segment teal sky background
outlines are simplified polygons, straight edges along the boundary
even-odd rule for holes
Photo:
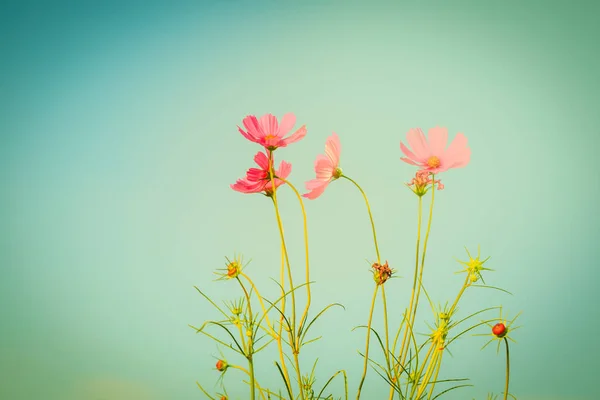
[[[274,298],[280,258],[277,226],[270,201],[262,196],[237,194],[228,187],[250,167],[258,146],[245,140],[236,129],[246,114],[293,112],[309,131],[305,139],[275,154],[294,164],[290,180],[298,187],[313,176],[312,162],[333,130],[341,137],[343,171],[363,186],[372,205],[382,255],[401,277],[385,284],[394,327],[409,297],[416,231],[416,197],[404,187],[416,170],[400,160],[399,143],[411,127],[447,126],[451,135],[465,133],[473,154],[469,166],[440,175],[446,187],[437,194],[426,266],[427,287],[435,302],[452,301],[462,282],[455,259],[466,259],[465,247],[491,257],[486,282],[513,292],[513,297],[496,291],[467,291],[461,306],[461,313],[502,304],[510,317],[523,310],[511,349],[511,391],[520,400],[592,400],[600,397],[596,376],[600,354],[598,336],[599,180],[594,170],[599,148],[600,61],[597,42],[600,32],[598,2],[513,1],[225,1],[2,2],[0,6],[0,177],[0,216],[3,228],[0,237],[0,399],[90,400],[203,398],[194,381],[214,389],[217,346],[188,327],[218,316],[192,287],[198,285],[218,300],[240,296],[231,283],[214,281],[213,271],[236,252],[253,261],[247,268],[265,295]],[[338,369],[347,369],[353,394],[361,372],[364,332],[350,329],[366,322],[373,285],[366,260],[375,258],[367,214],[359,192],[345,181],[337,181],[317,200],[307,204],[315,311],[332,301],[345,304],[346,310],[334,310],[315,327],[324,338],[302,351],[302,366],[306,371],[319,356],[318,379],[321,384]],[[445,378],[469,377],[476,386],[449,394],[446,399],[482,399],[503,389],[504,355],[489,347],[480,352],[486,338],[465,336],[444,357]],[[292,261],[301,280],[303,264],[302,219],[293,193],[282,189],[280,199]],[[280,384],[270,358],[259,361],[258,378],[264,386]],[[367,379],[364,399],[382,397],[381,378],[371,372]],[[246,390],[229,371],[225,380],[232,398],[246,399]],[[431,322],[431,313],[423,306],[420,320]]]

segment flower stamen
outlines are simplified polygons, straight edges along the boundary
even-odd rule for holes
[[[433,156],[429,157],[426,163],[430,168],[438,168],[441,164],[440,159],[436,156]]]

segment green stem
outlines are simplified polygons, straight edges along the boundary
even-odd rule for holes
[[[292,308],[291,331],[295,331],[296,309],[295,298],[295,294],[291,269],[287,248],[285,242],[285,238],[281,218],[278,205],[275,185],[274,178],[275,175],[273,170],[272,159],[272,151],[269,155],[270,169],[270,177],[272,184],[272,191],[271,198],[274,204],[277,222],[280,234],[280,237],[283,248],[290,285],[292,301]],[[296,350],[293,348],[294,352]]]
[[[255,400],[255,379],[253,359],[253,344],[254,346],[253,337],[253,317],[251,308],[250,297],[248,292],[239,277],[236,278],[242,288],[246,298],[249,320],[249,326],[251,334],[248,339],[248,347],[246,357],[248,361],[249,367],[250,382],[251,394],[251,400]]]
[[[368,320],[366,340],[365,360],[364,362],[363,373],[358,388],[356,400],[360,399],[361,390],[365,380],[367,372],[368,365],[369,345],[371,329],[372,320],[376,299],[377,293],[380,285],[376,285],[373,295],[369,316]]]
[[[390,380],[392,377],[393,371],[392,371],[389,354],[390,353],[389,346],[389,336],[387,308],[386,296],[384,286],[382,283],[381,287],[382,291],[383,313],[384,318],[385,340],[386,352],[385,357],[387,365]]]
[[[255,376],[253,359],[251,354],[248,359],[249,365],[250,376],[251,396],[251,400],[255,400]]]
[[[366,339],[365,361],[364,364],[363,372],[357,393],[357,400],[360,398],[361,390],[367,373],[369,348],[371,328],[373,314],[375,305],[376,297],[379,286],[378,284],[375,289],[369,315]],[[357,182],[345,175],[340,175],[354,184],[362,194],[367,208],[371,225],[374,243],[377,259],[377,263],[381,266],[381,261],[374,222],[369,202],[365,192]],[[386,344],[386,359],[389,369],[389,339],[387,319],[387,310],[385,310],[385,293],[383,293],[385,330]]]
[[[273,166],[273,152],[269,150],[268,158],[269,166],[269,173],[271,184],[271,189],[272,191],[270,195],[273,201],[282,245],[284,253],[290,285],[292,301],[292,314],[290,332],[290,345],[295,358],[296,370],[299,378],[301,376],[299,361],[297,356],[298,350],[296,346],[296,341],[294,340],[296,319],[296,309],[295,294],[289,257],[285,243],[285,238],[280,214],[277,199],[275,180],[275,174]],[[302,384],[300,378],[299,383],[300,395],[303,400],[305,399],[304,393],[301,386]]]
[[[509,383],[510,369],[509,348],[508,342],[506,338],[507,337],[503,337],[504,340],[506,348],[506,378],[504,394],[504,400],[507,400],[508,398]]]
[[[434,203],[435,195],[435,175],[432,174],[432,184],[431,189],[432,195],[430,207],[429,214],[428,224],[425,236],[421,261],[421,265],[419,275],[419,284],[417,288],[417,292],[413,311],[413,315],[412,319],[411,326],[414,326],[414,322],[416,318],[416,315],[418,307],[419,296],[421,291],[423,271],[424,271],[424,265],[427,248],[428,240],[431,228],[432,219]]]
[[[413,304],[416,291],[416,286],[419,268],[419,260],[420,244],[422,220],[422,197],[419,195],[418,208],[418,229],[416,245],[415,270],[414,273],[413,284],[409,306],[409,307],[405,316],[407,324],[403,339],[401,343],[400,351],[398,359],[403,366],[405,361],[409,346],[407,341],[408,335],[408,330],[411,325],[411,320]],[[398,365],[396,368],[397,375],[397,379],[399,379],[401,372]],[[389,400],[391,400],[393,393],[391,387]]]
[[[342,177],[348,180],[354,184],[362,194],[365,201],[370,220],[371,224],[374,241],[375,248],[377,257],[377,261],[379,264],[381,263],[379,250],[374,222],[371,210],[368,199],[365,193],[362,188],[358,184],[358,183],[353,180],[346,175],[342,175]]]
[[[304,240],[305,246],[305,253],[306,265],[305,274],[306,278],[307,298],[307,303],[300,321],[298,328],[298,333],[301,330],[308,316],[308,312],[311,304],[310,274],[309,253],[308,234],[307,223],[307,219],[306,212],[303,201],[301,196],[297,189],[288,181],[284,179],[280,179],[291,188],[295,194],[300,204],[303,217]],[[297,335],[297,339],[299,342],[299,335]],[[299,347],[297,351],[300,351]],[[299,343],[296,345],[299,346]]]

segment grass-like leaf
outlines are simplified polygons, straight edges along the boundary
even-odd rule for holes
[[[199,388],[208,398],[212,400],[217,400],[209,394],[208,393],[199,383],[200,382],[196,382],[198,387],[199,387]]]
[[[345,370],[339,370],[331,376],[327,382],[325,384],[317,396],[317,399],[321,399],[321,396],[329,384],[333,381],[335,377],[341,373],[343,374],[344,380],[345,399],[348,400],[348,391],[347,376]],[[332,395],[327,396],[332,398]]]
[[[464,387],[471,387],[475,385],[470,384],[468,385],[458,385],[447,389],[441,392],[434,397],[433,398],[432,400],[434,400],[446,393],[453,390]]]
[[[228,344],[217,338],[208,333],[203,330],[204,328],[210,321],[206,321],[201,328],[197,328],[191,325],[187,325],[196,330],[196,333],[201,333],[207,336],[213,340],[226,347],[242,355],[244,355],[244,353],[240,353],[240,351],[232,346],[231,344]]]
[[[233,340],[242,355],[247,356],[245,352],[240,345],[234,335],[230,332],[228,328],[222,324],[218,322],[212,321],[208,321],[205,323],[209,324],[216,325],[220,327],[226,331]]]
[[[343,308],[345,311],[345,307],[342,304],[338,303],[332,303],[327,306],[316,315],[306,327],[304,330],[304,326],[300,326],[298,332],[298,334],[300,338],[300,345],[301,347],[303,340],[304,342],[304,338],[308,332],[313,323],[324,313],[330,308],[335,306],[339,306]]]
[[[486,285],[471,285],[471,287],[475,287],[486,288],[497,290],[504,292],[510,295],[514,295],[512,293],[508,291],[497,287]]]
[[[283,380],[290,399],[291,400],[293,399],[293,397],[290,386],[289,386],[282,369],[278,362],[275,362],[275,366],[276,365]]]
[[[196,286],[194,286],[195,289],[220,312],[224,315],[227,320],[231,319],[229,318],[231,317],[227,314],[215,303],[205,294]]]

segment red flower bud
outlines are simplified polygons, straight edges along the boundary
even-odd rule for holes
[[[228,365],[226,361],[222,360],[218,360],[216,364],[216,369],[221,372],[223,372],[227,369]]]
[[[500,338],[504,337],[506,335],[507,331],[506,326],[502,323],[498,323],[492,327],[492,333],[496,336]]]

